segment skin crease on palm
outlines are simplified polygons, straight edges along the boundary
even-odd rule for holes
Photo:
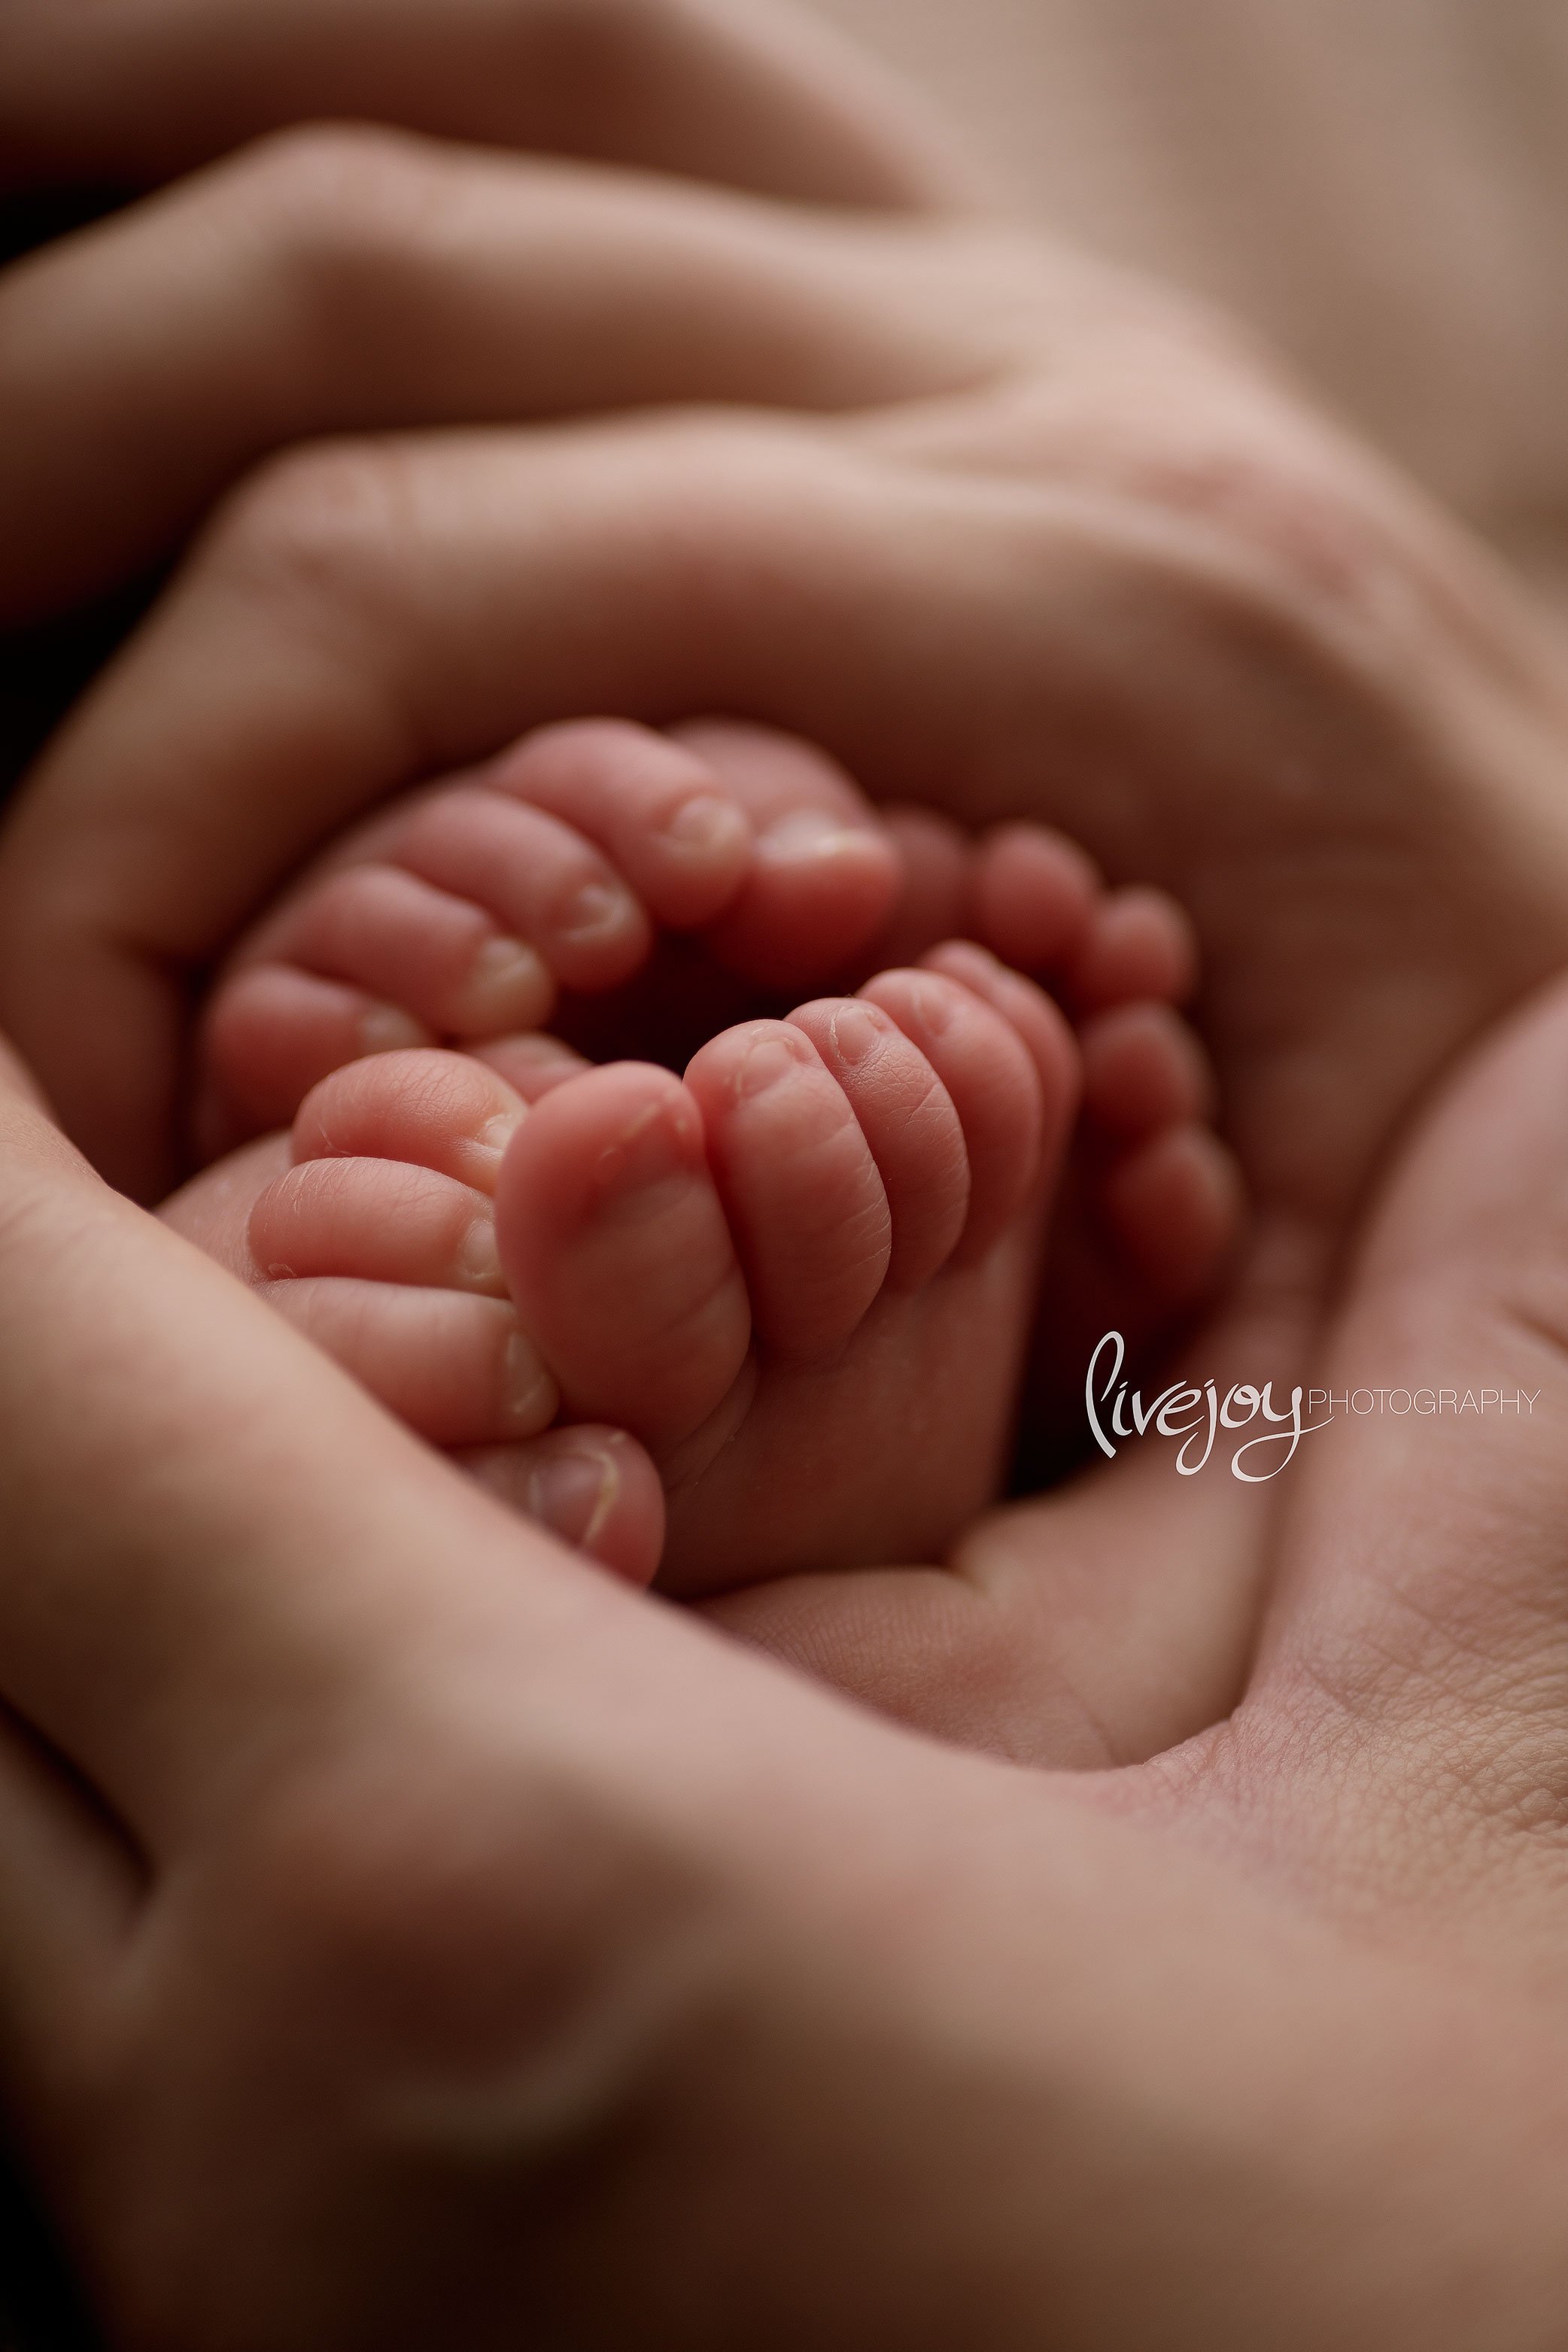
[[[4,1507],[17,1560],[0,1594],[9,1703],[81,1776],[68,1784],[18,1733],[0,1788],[7,2077],[43,2172],[120,2339],[137,2346],[578,2343],[749,2344],[1037,2344],[1043,2308],[1062,2345],[1542,2347],[1560,2335],[1564,2050],[1552,1996],[1561,1906],[1562,1465],[1549,1414],[1432,1461],[1373,1432],[1336,1432],[1258,1507],[1215,1481],[1175,1523],[1167,1466],[1143,1455],[1047,1506],[1051,1605],[1079,1638],[1054,1716],[990,1673],[965,1612],[1029,1516],[974,1538],[970,1576],[773,1598],[782,1645],[979,1746],[1155,1759],[1119,1773],[1031,1774],[907,1738],[616,1591],[470,1494],[221,1276],[91,1181],[19,1098],[5,1110]],[[953,336],[989,302],[1029,352],[943,400],[816,424],[737,417],[293,457],[239,497],[146,635],[51,755],[10,845],[7,1015],[80,1132],[127,1074],[105,1153],[165,1096],[172,1000],[158,964],[200,961],[251,902],[200,822],[214,793],[254,871],[291,864],[329,770],[351,804],[561,709],[736,709],[815,732],[871,782],[986,816],[1029,805],[1184,892],[1205,929],[1213,1036],[1260,1209],[1241,1303],[1194,1360],[1243,1378],[1289,1366],[1333,1273],[1321,1363],[1334,1381],[1502,1358],[1563,1409],[1561,1181],[1568,1053],[1561,999],[1494,1047],[1415,1137],[1348,1277],[1342,1250],[1417,1096],[1563,952],[1559,685],[1504,584],[1398,488],[1167,312],[1005,242],[984,300],[973,257],[991,231],[909,233]],[[120,795],[155,782],[167,895],[128,866]],[[1262,1563],[1277,1579],[1246,1701],[1220,1728]],[[203,938],[178,932],[188,857],[214,862]],[[1130,414],[1142,352],[1163,354],[1157,435]],[[58,941],[53,1002],[30,992],[25,938]],[[66,1069],[68,1021],[102,1055]],[[281,787],[243,829],[248,781]]]

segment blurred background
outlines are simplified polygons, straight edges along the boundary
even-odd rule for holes
[[[1109,256],[1145,267],[1222,300],[1269,334],[1337,404],[1536,575],[1568,616],[1568,0],[811,0],[811,5],[917,80],[957,121],[997,189],[1037,220]]]

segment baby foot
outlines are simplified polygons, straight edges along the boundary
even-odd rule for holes
[[[1142,887],[1111,888],[1082,847],[1050,828],[1029,823],[1004,824],[971,843],[948,821],[914,810],[889,810],[884,816],[905,873],[902,893],[877,951],[901,956],[920,954],[936,938],[973,940],[1002,962],[1045,985],[1075,1024],[1084,1059],[1083,1117],[1075,1152],[1082,1181],[1070,1231],[1053,1253],[1065,1262],[1097,1247],[1113,1286],[1106,1301],[1141,1315],[1186,1305],[1208,1286],[1236,1238],[1239,1202],[1234,1162],[1213,1129],[1214,1082],[1207,1056],[1178,1011],[1197,987],[1197,950],[1190,918],[1166,892]]]
[[[1021,822],[996,826],[973,842],[948,821],[922,810],[889,808],[881,813],[904,871],[900,896],[874,950],[898,959],[916,957],[936,937],[962,934],[1047,987],[1075,1024],[1084,1066],[1082,1108],[1051,1221],[1039,1317],[1021,1422],[1020,1484],[1042,1486],[1087,1448],[1080,1397],[1087,1358],[1106,1330],[1121,1330],[1133,1367],[1163,1350],[1194,1307],[1210,1295],[1237,1250],[1243,1220],[1242,1187],[1234,1156],[1214,1128],[1215,1085],[1207,1054],[1178,1011],[1196,989],[1196,940],[1186,912],[1163,890],[1110,887],[1080,846],[1050,828]],[[944,950],[945,967],[964,979],[963,950]]]
[[[317,1080],[365,1054],[447,1042],[480,1052],[549,1022],[594,1047],[592,1005],[617,1053],[655,1049],[660,1026],[678,1033],[689,961],[670,950],[684,934],[703,939],[694,1044],[752,1007],[756,988],[790,988],[835,972],[884,920],[900,887],[897,854],[868,805],[823,754],[756,728],[666,737],[620,721],[588,721],[542,730],[485,766],[411,794],[339,841],[246,939],[216,992],[204,1023],[197,1131],[205,1159],[289,1119]],[[628,1015],[647,1034],[628,1040]]]
[[[1079,1059],[1064,1020],[1040,991],[974,954],[973,986],[934,966],[879,975],[855,997],[815,1001],[784,1021],[752,1022],[711,1040],[680,1078],[649,1065],[614,1065],[558,1086],[536,1105],[509,1144],[496,1193],[496,1236],[512,1298],[559,1384],[565,1412],[628,1429],[658,1463],[668,1496],[664,1588],[688,1596],[805,1568],[932,1557],[998,1491],[1033,1301],[1039,1237],[1078,1101]]]
[[[974,947],[949,943],[917,970],[881,974],[860,992],[721,1034],[697,1055],[685,1079],[640,1065],[594,1070],[550,1037],[518,1044],[518,1090],[473,1057],[415,1050],[358,1061],[311,1091],[289,1137],[250,1146],[190,1185],[165,1213],[251,1282],[411,1425],[609,1565],[646,1581],[660,1554],[658,1480],[640,1446],[597,1425],[542,1433],[559,1412],[645,1440],[669,1489],[668,1589],[694,1592],[795,1567],[938,1554],[952,1532],[994,1496],[1015,1414],[1017,1360],[1033,1311],[1038,1241],[1078,1094],[1079,1058],[1061,1016],[1038,990]]]
[[[302,1090],[363,1045],[458,1034],[529,1103],[584,1066],[562,1040],[528,1027],[551,1014],[616,1060],[639,1049],[668,1062],[685,1027],[700,1039],[766,1004],[781,978],[853,965],[868,938],[929,948],[931,927],[952,914],[1038,971],[1081,1017],[1086,1115],[1056,1215],[1055,1266],[1026,1423],[1058,1442],[1088,1348],[1112,1323],[1137,1342],[1211,1281],[1234,1236],[1238,1207],[1227,1154],[1205,1124],[1207,1065],[1173,1008],[1192,981],[1191,937],[1180,910],[1156,892],[1110,892],[1075,845],[1037,825],[1007,825],[974,844],[918,810],[877,814],[822,754],[765,730],[707,722],[669,739],[616,722],[545,730],[487,769],[414,795],[339,845],[247,943],[208,1019],[207,1131],[240,1131],[291,1113]],[[374,1311],[331,1292],[288,1294],[321,1339],[426,1436],[461,1449],[489,1446],[486,1475],[516,1480],[513,1426],[488,1434],[477,1426],[471,1395],[485,1359],[472,1310],[445,1303],[441,1328],[467,1318],[463,1342],[429,1337],[428,1361],[441,1363],[448,1346],[467,1368],[437,1402],[416,1374],[417,1349],[395,1336],[415,1314],[408,1293],[435,1286],[416,1269],[397,1277],[405,1298]],[[1016,1021],[1017,984],[982,951],[951,943],[924,960]],[[383,1177],[361,1194],[358,1212],[374,1218],[392,1203]],[[418,1158],[395,1115],[392,1143],[371,1159]],[[643,1511],[633,1565],[657,1549]],[[295,1148],[317,1157],[307,1119]],[[697,946],[669,939],[681,922]],[[328,1281],[363,1278],[345,1265]]]
[[[539,1445],[569,1444],[605,1460],[607,1426],[624,1433],[612,1565],[643,1574],[658,1515],[649,1456],[668,1493],[663,1587],[694,1594],[798,1568],[929,1555],[995,1493],[1010,1435],[1019,1356],[1028,1328],[1039,1235],[1078,1097],[1078,1055],[1066,1024],[1039,991],[976,956],[973,987],[932,968],[879,974],[858,998],[816,1001],[784,1022],[751,1023],[710,1041],[681,1079],[653,1066],[558,1066],[531,1107],[471,1057],[423,1050],[362,1059],[312,1090],[289,1138],[254,1144],[190,1186],[168,1213],[181,1228],[264,1287],[275,1304],[425,1436],[478,1460],[530,1508]]]
[[[256,1143],[191,1185],[167,1213],[184,1232],[226,1259],[425,1437],[461,1453],[536,1512],[539,1446],[571,1445],[611,1471],[587,1547],[628,1574],[651,1573],[659,1515],[652,1457],[668,1496],[663,1585],[692,1594],[800,1568],[931,1555],[995,1493],[1011,1432],[1018,1362],[1031,1317],[1038,1238],[1078,1098],[1078,1055],[1064,1021],[1040,992],[970,950],[970,985],[931,965],[879,975],[856,998],[815,1001],[784,1022],[753,1022],[710,1041],[681,1078],[645,1064],[585,1068],[559,1045],[531,1106],[473,1058],[436,1051],[393,1053],[354,1063],[311,1091],[289,1138]],[[623,1461],[607,1455],[608,1427],[622,1433]]]
[[[663,1543],[663,1505],[657,1472],[623,1431],[587,1425],[559,1428],[560,1391],[509,1298],[495,1244],[492,1197],[505,1150],[527,1107],[511,1087],[477,1060],[447,1053],[404,1051],[353,1063],[311,1091],[289,1134],[255,1141],[195,1179],[163,1206],[162,1218],[248,1283],[423,1439],[447,1451],[504,1500],[628,1580],[646,1585],[656,1572]],[[538,1055],[539,1084],[583,1066],[560,1048]]]
[[[1129,1336],[1133,1354],[1213,1283],[1234,1241],[1240,1211],[1233,1163],[1211,1129],[1208,1065],[1173,1009],[1191,990],[1195,952],[1185,915],[1161,892],[1110,889],[1081,848],[1042,826],[1005,824],[973,844],[949,823],[916,808],[876,812],[827,757],[789,737],[731,722],[700,721],[665,737],[623,722],[592,721],[542,730],[484,767],[411,795],[339,843],[244,942],[207,1013],[198,1126],[205,1157],[293,1116],[311,1085],[367,1051],[456,1042],[490,1062],[527,1099],[573,1065],[537,1042],[545,1019],[595,1061],[647,1057],[679,1070],[705,1039],[745,1018],[783,1013],[799,988],[853,987],[871,971],[915,961],[940,940],[967,935],[1044,982],[1080,1024],[1085,1114],[1053,1228],[1052,1311],[1036,1374],[1047,1417],[1056,1421],[1085,1351],[1112,1325]]]

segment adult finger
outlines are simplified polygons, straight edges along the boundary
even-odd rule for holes
[[[80,2054],[83,2017],[100,1980],[121,1951],[140,1912],[145,1872],[132,1840],[69,1771],[16,1720],[0,1710],[0,2077],[12,2078],[24,2064],[36,2078],[47,2072],[46,2060],[73,2050]]]
[[[231,501],[155,615],[55,740],[0,845],[0,1010],[94,1161],[148,1192],[166,1178],[186,988],[308,851],[392,791],[497,751],[531,725],[602,709],[658,724],[718,710],[792,729],[837,755],[874,797],[924,799],[979,823],[1048,811],[1112,869],[1136,866],[1194,906],[1204,930],[1221,1075],[1247,1056],[1247,1127],[1234,1137],[1258,1187],[1317,1217],[1341,1211],[1387,1106],[1370,1084],[1319,1112],[1310,1163],[1289,1147],[1282,1097],[1306,1081],[1259,1017],[1248,890],[1222,887],[1204,847],[1211,831],[1257,838],[1257,779],[1278,756],[1283,708],[1323,772],[1382,775],[1391,738],[1420,750],[1433,722],[1405,676],[1374,675],[1352,633],[1330,630],[1320,593],[1202,513],[1037,474],[1022,486],[965,451],[948,466],[911,443],[897,456],[858,422],[676,413],[650,421],[323,446],[274,461]],[[1338,1045],[1364,1063],[1382,1035],[1349,991]],[[1128,646],[1147,647],[1136,697],[1126,692]],[[1456,694],[1455,716],[1484,740],[1473,710]],[[1180,818],[1198,802],[1207,831]],[[1521,968],[1540,941],[1521,934]]]
[[[166,1192],[184,971],[211,959],[308,850],[394,789],[497,750],[534,721],[602,709],[661,717],[746,704],[719,619],[754,527],[757,543],[816,513],[829,522],[837,480],[859,493],[857,472],[799,463],[795,427],[711,436],[668,426],[345,446],[279,460],[218,524],[152,621],[75,713],[14,813],[0,854],[0,1001],[8,1027],[94,1164],[152,1199]],[[673,561],[685,572],[700,539],[703,579],[679,598],[668,592]]]
[[[943,142],[901,87],[821,23],[773,9],[761,0],[117,0],[110,8],[64,9],[50,0],[12,0],[0,17],[0,186],[155,184],[281,124],[334,117],[374,120],[456,138],[611,160],[813,202],[894,205],[942,202],[962,180]]]
[[[876,796],[926,799],[979,822],[1040,812],[1047,742],[1051,813],[1105,855],[1137,802],[1142,868],[1173,888],[1213,895],[1189,831],[1172,824],[1165,791],[1191,713],[1226,712],[1226,787],[1246,794],[1276,744],[1279,704],[1271,667],[1237,665],[1232,646],[1262,629],[1303,703],[1318,693],[1327,749],[1363,724],[1363,704],[1311,634],[1258,590],[1255,563],[1227,560],[1203,522],[1151,529],[1137,509],[1045,484],[1028,493],[889,457],[851,425],[675,414],[658,421],[319,446],[272,462],[223,512],[156,614],[56,738],[0,845],[0,1011],[93,1162],[150,1198],[167,1183],[187,988],[307,853],[395,789],[495,751],[532,725],[603,709],[658,723],[718,710],[773,723],[825,745]],[[1124,691],[1127,643],[1158,646],[1136,698]],[[1103,792],[1108,770],[1142,780],[1142,796]]]
[[[692,400],[846,409],[941,393],[969,382],[999,354],[933,295],[932,273],[951,267],[946,241],[898,222],[808,214],[632,175],[489,154],[364,126],[285,132],[0,275],[0,623],[40,617],[142,570],[192,528],[225,484],[270,447],[339,430],[484,423]]]
[[[431,1560],[500,1564],[510,1585],[537,1568],[542,1599],[572,1562],[416,1444],[231,1276],[104,1188],[31,1104],[9,1090],[0,1099],[0,1312],[7,1341],[0,1361],[0,1522],[6,1533],[0,1587],[0,1701],[59,1754],[153,1864],[200,1822],[234,1806],[342,1693],[368,1685],[440,1584]],[[59,1807],[31,1805],[32,1834],[64,1852]]]

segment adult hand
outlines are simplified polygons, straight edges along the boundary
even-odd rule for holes
[[[573,430],[344,442],[276,460],[226,508],[154,618],[47,758],[0,859],[0,1000],[75,1134],[118,1179],[151,1194],[169,1171],[189,983],[300,854],[357,808],[443,763],[487,752],[531,721],[602,708],[658,719],[717,709],[791,725],[828,743],[871,785],[977,817],[1047,813],[1078,831],[1117,876],[1165,881],[1198,915],[1210,974],[1206,1019],[1259,1215],[1237,1323],[1208,1335],[1199,1363],[1246,1379],[1295,1368],[1351,1215],[1398,1119],[1448,1056],[1568,950],[1568,842],[1558,780],[1568,754],[1568,705],[1550,655],[1487,559],[1362,453],[1319,422],[1223,331],[1144,288],[974,224],[833,220],[691,190],[647,211],[641,265],[682,321],[675,384],[694,398],[755,391],[885,402],[848,418],[670,415]],[[1138,1755],[1224,1712],[1253,1639],[1272,1496],[1211,1480],[1170,1528],[1168,1487],[1150,1471],[1149,1519],[1128,1522],[1131,1480],[986,1528],[950,1574],[778,1588],[731,1612],[732,1622],[917,1718],[1037,1752]],[[567,209],[541,232],[539,279],[581,270],[574,297],[610,358],[590,399],[622,364],[626,269],[607,243],[590,269]],[[1065,1694],[1061,1721],[1041,1711],[1041,1633]],[[1144,1629],[1141,1698],[1121,1667],[1130,1626]],[[616,207],[615,183],[583,182],[578,194]]]
[[[150,399],[190,401],[120,450],[184,467],[198,413],[235,429],[210,371],[252,381],[260,344],[281,345],[284,406],[201,462],[136,541],[142,553],[258,446],[345,422],[713,400],[858,408],[847,418],[640,419],[594,433],[440,436],[311,449],[271,466],[226,510],[149,630],[42,770],[3,886],[16,946],[4,978],[36,1062],[115,1174],[149,1180],[148,1130],[171,1083],[174,996],[145,968],[203,960],[310,841],[407,776],[565,709],[752,709],[823,736],[881,789],[908,788],[968,816],[1051,807],[1112,862],[1181,888],[1207,929],[1219,1045],[1247,1066],[1234,1092],[1246,1143],[1308,1213],[1340,1212],[1396,1109],[1444,1051],[1559,948],[1560,769],[1568,703],[1549,654],[1480,552],[1298,402],[1224,331],[1158,293],[984,225],[840,216],[439,149],[376,145],[284,144],[208,198],[257,221],[250,255],[172,218],[193,194],[167,197],[146,272],[128,247],[62,247],[28,267],[63,275],[16,350],[48,396],[6,407],[58,465],[37,506],[37,528],[9,516],[6,594],[39,599],[71,468],[91,480],[93,564],[114,572],[114,469],[95,476],[60,402],[49,323],[101,362],[106,289],[134,324],[216,249],[245,296],[214,322],[210,277],[189,314],[200,353],[161,316],[145,340],[181,352]],[[37,5],[11,11],[13,145],[39,170],[162,168],[346,87],[353,56],[374,56],[382,102],[423,122],[496,124],[498,42],[651,40],[673,79],[659,88],[670,162],[699,172],[715,75],[739,72],[794,152],[823,136],[825,97],[762,76],[755,42],[703,10],[470,6],[454,26],[411,7],[378,48],[353,40],[391,0],[343,0],[310,18],[149,1],[93,22],[104,53],[82,71],[76,20]],[[405,333],[391,362],[452,376],[385,389],[331,334],[383,295],[375,358],[419,315],[489,340]],[[1310,987],[1320,1029],[1354,1027],[1386,1090],[1334,1076],[1298,1034]],[[517,336],[495,293],[523,265],[531,299],[569,302],[579,334]],[[72,1073],[71,1025],[54,1017],[56,976],[98,1018],[102,1066]],[[57,898],[121,944],[89,981]],[[367,227],[366,280],[321,250]],[[932,186],[908,160],[877,184],[889,203]],[[277,331],[279,278],[317,335]],[[521,127],[550,132],[557,71]],[[114,97],[147,81],[165,92],[153,114]],[[133,213],[98,234],[137,241],[152,216]],[[8,285],[24,316],[38,278]]]
[[[0,274],[0,794],[146,607],[161,570],[233,476],[267,449],[331,429],[466,421],[683,392],[682,341],[700,331],[652,269],[641,207],[701,241],[664,173],[786,192],[811,204],[897,207],[937,202],[956,176],[916,107],[822,28],[704,0],[336,0],[321,6],[205,8],[187,0],[130,0],[91,16],[24,0],[0,21],[0,262],[150,188],[160,192]],[[621,317],[607,333],[573,300],[574,252],[621,271]],[[797,349],[793,373],[801,396],[839,397],[843,379]],[[521,161],[516,143],[621,165],[598,182],[577,166]],[[733,288],[741,316],[754,299],[741,266]]]
[[[1560,992],[1479,1066],[1414,1147],[1358,1266],[1330,1374],[1411,1380],[1483,1360],[1535,1392],[1536,1414],[1395,1447],[1352,1424],[1301,1457],[1281,1581],[1247,1697],[1229,1725],[1145,1767],[1095,1776],[1024,1772],[912,1738],[751,1657],[555,1551],[416,1446],[237,1285],[100,1185],[17,1091],[0,1125],[0,1427],[7,1573],[0,1582],[0,2080],[113,2343],[166,2352],[397,2352],[402,2346],[951,2347],[1102,2352],[1131,2343],[1546,2352],[1562,2329],[1568,2059],[1561,2013],[1564,1460],[1568,997]]]
[[[0,1003],[76,1137],[118,1181],[151,1195],[170,1171],[190,983],[307,848],[383,794],[549,719],[605,709],[658,721],[716,709],[784,725],[821,740],[877,792],[929,801],[969,820],[1047,814],[1079,835],[1116,877],[1163,882],[1196,914],[1209,976],[1204,1016],[1258,1215],[1238,1308],[1195,1360],[1226,1378],[1288,1377],[1299,1367],[1351,1219],[1401,1118],[1467,1038],[1568,955],[1568,696],[1548,645],[1485,555],[1286,389],[1227,332],[1149,289],[988,226],[949,220],[852,223],[692,190],[644,215],[666,306],[679,289],[687,394],[812,396],[779,357],[789,349],[882,405],[819,418],[708,409],[572,427],[342,441],[274,459],[226,505],[155,614],[42,761],[0,856]],[[1126,1676],[1067,1671],[1071,1710],[1114,1755],[1139,1754],[1224,1712],[1252,1642],[1272,1495],[1212,1480],[1178,1523],[1132,1538],[1117,1493],[986,1530],[953,1578],[774,1589],[743,1612],[748,1630],[923,1720],[952,1725],[953,1693],[1003,1689],[1015,1719],[1006,1743],[1039,1738],[1037,1622],[1061,1621],[1064,1579],[1090,1656],[1114,1660],[1123,1624],[1152,1628],[1142,1700],[1129,1717]],[[596,268],[560,221],[541,238],[613,350],[626,274],[606,246]],[[755,306],[737,306],[737,270],[750,266]]]
[[[144,188],[178,175],[284,123],[327,119],[374,120],[447,138],[591,157],[827,205],[906,205],[950,193],[957,167],[947,141],[905,89],[816,17],[773,7],[769,0],[239,0],[216,16],[196,0],[119,0],[96,15],[62,13],[43,0],[14,0],[0,37],[0,186],[11,191],[70,186]]]
[[[904,211],[950,195],[956,175],[911,101],[821,26],[720,0],[359,0],[212,10],[193,0],[128,0],[90,14],[21,0],[0,17],[0,188],[37,203],[56,184],[162,194],[35,255],[0,278],[0,624],[37,621],[166,558],[228,481],[268,449],[329,431],[511,418],[700,395],[845,404],[897,388],[878,337],[853,350],[872,250],[844,271],[839,336],[816,351],[809,298],[793,331],[787,319],[798,256],[786,241],[754,284],[757,250],[655,173],[785,195],[805,205]],[[689,299],[685,251],[728,276],[735,334]],[[907,357],[941,383],[949,375],[931,331]],[[616,169],[588,173],[544,155],[594,158]]]

